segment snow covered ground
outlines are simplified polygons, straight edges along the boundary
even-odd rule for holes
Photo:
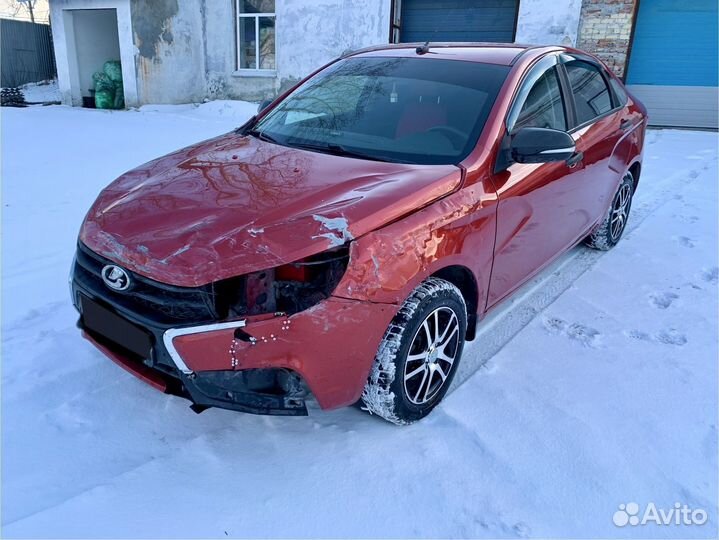
[[[41,103],[46,102],[57,102],[61,101],[61,97],[58,85],[56,80],[50,80],[37,83],[29,83],[20,87],[27,102]]]
[[[200,106],[158,106],[123,112],[72,109],[61,106],[2,109],[2,537],[685,537],[717,537],[717,293],[719,274],[717,255],[717,134],[708,132],[652,131],[648,136],[644,170],[625,238],[606,255],[577,247],[484,323],[478,339],[467,347],[454,390],[428,419],[404,429],[392,426],[352,408],[326,413],[315,409],[309,418],[259,417],[212,409],[195,416],[184,400],[159,393],[125,373],[78,336],[66,282],[80,220],[100,189],[123,171],[166,152],[231,129],[254,111],[252,104],[215,102]],[[669,511],[678,503],[708,513],[705,525],[615,525],[612,520],[620,505],[633,502]]]

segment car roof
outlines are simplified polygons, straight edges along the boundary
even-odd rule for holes
[[[510,66],[524,53],[529,50],[534,50],[538,52],[544,48],[547,52],[561,48],[516,44],[469,42],[428,42],[428,52],[420,55],[416,50],[420,47],[424,47],[426,43],[407,43],[384,45],[370,47],[351,52],[344,56],[381,57],[415,57],[420,56],[428,58],[461,60]]]

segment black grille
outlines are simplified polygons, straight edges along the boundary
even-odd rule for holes
[[[216,309],[216,296],[213,284],[197,287],[178,287],[154,281],[130,271],[126,270],[131,280],[131,287],[125,291],[115,291],[106,286],[101,277],[102,268],[106,265],[115,263],[96,254],[83,245],[79,244],[74,272],[75,278],[81,286],[111,304],[122,308],[160,325],[169,325],[188,323],[207,323],[216,321],[220,318]]]

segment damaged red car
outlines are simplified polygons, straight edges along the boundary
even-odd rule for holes
[[[71,277],[72,296],[83,335],[110,358],[157,389],[189,398],[196,410],[218,407],[263,414],[304,415],[311,395],[324,410],[361,402],[365,409],[399,425],[427,416],[448,391],[464,348],[485,314],[557,257],[580,242],[605,251],[621,239],[640,177],[646,110],[598,59],[570,48],[487,44],[429,44],[376,47],[351,53],[323,67],[265,108],[238,130],[161,157],[121,176],[101,192],[82,225]]]

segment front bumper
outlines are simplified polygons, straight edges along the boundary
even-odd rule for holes
[[[354,403],[359,399],[380,342],[398,306],[331,297],[302,312],[289,316],[280,313],[247,317],[241,320],[174,325],[153,317],[153,313],[129,309],[122,293],[109,290],[100,280],[93,280],[75,262],[71,282],[73,302],[80,313],[78,324],[86,338],[116,363],[159,390],[189,398],[197,407],[218,407],[258,414],[307,415],[305,399],[308,389],[323,409],[330,409]],[[108,337],[90,329],[84,321],[80,299],[84,296],[149,334],[152,345],[148,355],[139,355],[124,348],[121,339]]]

